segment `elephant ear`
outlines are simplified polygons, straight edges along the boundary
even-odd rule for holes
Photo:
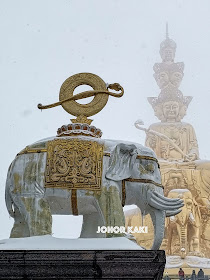
[[[109,167],[105,175],[107,179],[110,179],[114,181],[120,181],[122,180],[130,177],[134,164],[136,160],[136,157],[138,153],[137,151],[137,147],[133,144],[129,145],[123,144],[121,143],[116,146],[111,155],[109,163]]]

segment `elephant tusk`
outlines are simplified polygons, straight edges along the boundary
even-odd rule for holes
[[[149,203],[149,205],[155,208],[156,209],[164,211],[169,210],[174,210],[175,206],[171,205],[173,206],[164,205],[161,203],[157,201],[152,197],[151,196]],[[176,208],[180,208],[179,206]]]
[[[178,199],[173,200],[175,199],[165,199],[165,197],[160,195],[158,192],[154,191],[155,192],[150,192],[150,197],[152,198],[158,203],[165,206],[166,207],[170,207],[172,206],[176,208],[179,208],[184,205],[182,200],[180,199],[176,200]]]
[[[196,222],[195,221],[195,219],[193,214],[192,211],[189,215],[189,218],[192,223]]]
[[[174,216],[178,214],[183,210],[181,209],[177,209],[179,210],[169,211],[171,210],[166,210],[166,217],[169,217]]]
[[[182,200],[180,199],[176,200],[178,199],[173,200],[175,199],[165,199],[165,197],[163,196],[157,195],[158,193],[156,191],[152,194],[154,194],[153,196],[156,201],[165,205],[166,206],[174,206],[174,207],[178,206],[178,207],[183,204],[184,205]]]
[[[158,197],[156,196],[157,192],[153,191],[155,192],[148,191],[148,201],[149,205],[155,208],[156,209],[164,211],[168,211],[172,210],[173,211],[177,210],[183,206],[183,204],[181,200],[178,204],[172,204],[166,203]]]
[[[161,198],[164,198],[165,201],[171,202],[171,200],[179,202],[182,201],[180,198],[176,198],[170,199],[172,198],[165,197],[159,193],[155,191],[157,196]]]

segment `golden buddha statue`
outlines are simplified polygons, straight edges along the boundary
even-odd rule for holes
[[[153,97],[148,98],[148,99],[154,110],[156,116],[162,121],[157,123],[152,124],[147,131],[146,145],[154,150],[159,160],[163,177],[165,173],[168,175],[168,169],[176,169],[176,177],[174,173],[169,175],[168,181],[169,184],[172,177],[178,181],[177,188],[188,188],[193,182],[197,182],[193,186],[191,191],[197,198],[202,205],[210,207],[210,161],[199,159],[199,150],[196,135],[192,125],[181,121],[185,115],[188,106],[193,97],[185,96],[173,85],[170,84],[163,89],[157,98]],[[180,178],[180,171],[182,174],[182,181]],[[171,187],[167,190],[170,191]]]
[[[161,121],[150,125],[149,130],[139,126],[143,124],[139,120],[135,124],[136,127],[146,132],[146,145],[155,151],[159,161],[162,180],[165,190],[165,196],[182,198],[185,202],[182,212],[174,217],[167,218],[165,235],[165,239],[162,245],[162,249],[166,249],[167,255],[179,255],[182,259],[186,256],[210,257],[210,235],[206,234],[210,231],[210,161],[204,160],[200,160],[198,144],[196,134],[192,125],[182,121],[186,113],[188,106],[192,99],[192,96],[184,96],[179,89],[184,73],[184,62],[174,62],[176,47],[176,43],[168,37],[167,31],[166,38],[160,45],[160,54],[163,62],[154,64],[154,77],[161,91],[158,97],[149,97],[148,100],[154,110],[155,116]],[[144,225],[151,225],[149,218],[144,217]],[[127,223],[129,222],[131,215],[126,215]],[[142,237],[137,238],[137,243]],[[140,212],[137,216],[141,216]]]

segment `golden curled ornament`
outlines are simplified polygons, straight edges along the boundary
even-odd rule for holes
[[[42,104],[38,104],[38,109],[46,109],[55,107],[61,105],[66,111],[72,115],[77,116],[83,115],[87,117],[91,116],[96,114],[103,109],[106,104],[108,100],[109,95],[116,97],[121,97],[124,93],[124,89],[120,84],[116,83],[111,84],[107,85],[100,77],[94,74],[90,73],[80,73],[72,76],[66,79],[62,85],[60,89],[59,102],[43,106]],[[81,85],[88,85],[94,89],[92,90],[83,92],[73,95],[75,88]],[[85,104],[80,104],[75,101],[84,98],[91,97],[94,96],[93,100],[89,103]],[[117,91],[121,91],[120,93],[110,92],[109,89]]]

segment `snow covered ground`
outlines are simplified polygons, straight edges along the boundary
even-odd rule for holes
[[[205,268],[205,269],[210,268],[210,259],[206,258],[204,258],[193,256],[187,256],[184,260],[183,258],[182,260],[180,256],[167,256],[166,261],[166,268],[177,268],[185,266],[189,267]]]
[[[16,238],[6,239],[0,240],[0,250],[142,250],[142,248],[135,243],[131,241],[124,237],[108,238],[82,238],[74,239],[56,238],[49,235],[39,236],[24,238]]]

